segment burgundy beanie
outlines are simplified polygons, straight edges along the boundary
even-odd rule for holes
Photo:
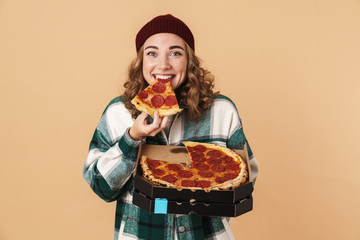
[[[188,27],[184,22],[177,18],[169,14],[165,15],[161,15],[154,18],[143,26],[136,36],[136,47],[137,53],[141,47],[148,38],[158,33],[172,33],[177,35],[180,37],[195,51],[194,39],[193,35]]]

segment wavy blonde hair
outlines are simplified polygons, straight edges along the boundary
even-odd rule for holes
[[[214,77],[211,72],[201,67],[201,60],[196,56],[191,48],[185,43],[187,56],[187,75],[185,80],[175,91],[178,102],[181,108],[186,109],[190,120],[195,121],[200,120],[203,112],[210,108],[214,100],[214,97],[220,93],[213,91],[214,85]],[[142,46],[135,59],[130,64],[128,70],[128,78],[124,84],[125,89],[122,95],[125,102],[125,106],[130,112],[134,120],[140,113],[131,102],[135,95],[147,87],[148,85],[143,76],[142,70],[143,54],[143,48]]]

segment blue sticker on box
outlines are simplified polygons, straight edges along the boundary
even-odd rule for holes
[[[163,198],[155,198],[155,200],[154,213],[161,214],[165,214],[167,213],[168,201],[167,199]]]

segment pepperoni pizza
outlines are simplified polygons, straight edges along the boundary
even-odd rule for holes
[[[135,105],[138,110],[146,112],[152,116],[154,116],[154,113],[157,109],[160,117],[172,115],[183,110],[179,108],[179,106],[175,94],[168,79],[157,79],[152,82],[149,86],[139,93],[134,97],[131,102]]]
[[[246,182],[248,175],[246,162],[235,152],[227,148],[215,144],[192,142],[184,142],[191,160],[191,166],[186,166],[181,164],[177,164],[160,160],[155,160],[142,156],[140,163],[143,172],[143,176],[154,184],[169,187],[173,187],[179,189],[202,189],[206,191],[215,190],[228,190],[233,189]]]

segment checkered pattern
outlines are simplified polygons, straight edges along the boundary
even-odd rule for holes
[[[125,107],[122,99],[118,97],[110,102],[104,112],[96,129],[91,142],[88,156],[83,171],[83,176],[95,193],[108,202],[117,201],[114,239],[197,239],[232,239],[232,234],[229,227],[228,219],[217,217],[204,217],[193,214],[184,215],[164,214],[151,214],[132,204],[133,184],[133,175],[140,143],[131,139],[127,133],[134,121]],[[190,121],[185,110],[177,114],[171,126],[168,138],[162,131],[154,137],[149,137],[145,140],[147,144],[168,145],[182,145],[181,141],[192,141],[216,143],[234,149],[243,149],[245,142],[247,144],[253,176],[257,175],[257,163],[248,144],[244,134],[240,118],[232,101],[226,97],[221,95],[216,98],[212,107],[204,113],[202,119],[196,122]]]

